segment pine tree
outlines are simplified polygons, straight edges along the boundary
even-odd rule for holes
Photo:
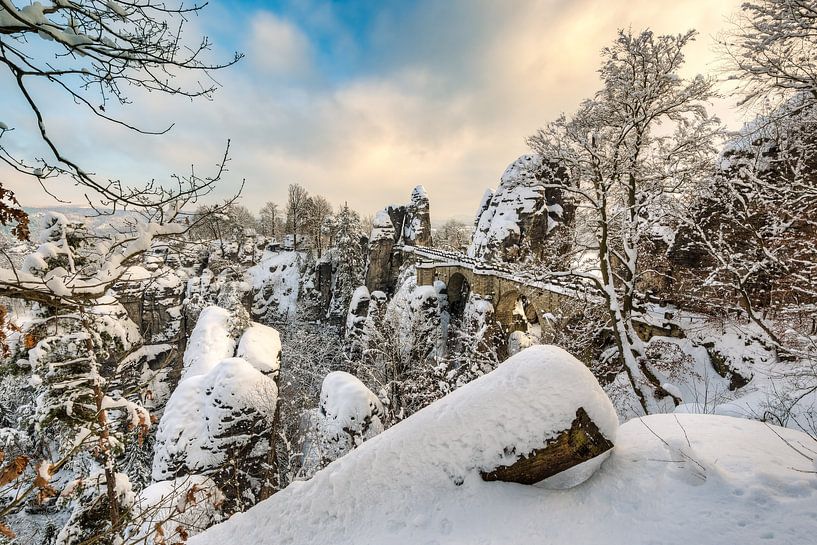
[[[344,204],[337,216],[335,239],[335,273],[333,277],[333,284],[332,297],[327,314],[327,318],[344,321],[355,289],[362,284],[365,264],[365,259],[361,243],[362,233],[359,214]]]

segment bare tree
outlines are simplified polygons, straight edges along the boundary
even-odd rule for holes
[[[278,204],[271,202],[267,202],[262,208],[259,215],[259,229],[262,235],[276,238],[278,224],[280,220],[280,214]]]
[[[309,197],[307,190],[297,183],[295,184],[290,184],[288,188],[287,214],[288,222],[293,238],[293,249],[297,251],[298,247],[298,234],[303,228],[307,212]]]
[[[563,116],[527,140],[532,148],[554,163],[548,186],[566,191],[575,200],[589,236],[582,251],[594,256],[593,260],[574,261],[569,270],[553,275],[578,277],[597,288],[609,313],[616,343],[627,372],[646,412],[659,411],[658,400],[668,395],[645,365],[644,349],[633,325],[633,317],[639,310],[638,283],[645,273],[640,258],[640,250],[661,224],[666,209],[675,205],[674,196],[708,169],[713,153],[712,142],[717,126],[702,104],[712,96],[712,82],[699,76],[687,82],[677,74],[684,61],[683,49],[694,37],[694,32],[673,36],[655,36],[650,30],[637,34],[620,31],[618,39],[603,51],[603,63],[599,71],[603,86],[594,99],[585,101],[571,119]],[[559,179],[564,168],[569,179]]]
[[[320,195],[313,195],[308,198],[305,214],[304,223],[305,230],[307,231],[313,242],[313,248],[317,251],[317,255],[320,259],[323,248],[324,231],[327,225],[327,221],[332,215],[332,206],[326,198]]]
[[[446,250],[455,251],[464,251],[470,242],[473,228],[461,221],[454,219],[448,219],[434,234],[434,238],[435,246]]]
[[[59,92],[95,117],[143,134],[165,134],[173,125],[155,130],[143,128],[109,111],[111,103],[126,105],[131,102],[126,89],[133,88],[192,98],[210,98],[217,86],[209,72],[232,64],[239,60],[240,54],[223,63],[208,62],[203,58],[212,45],[206,37],[196,44],[186,40],[183,31],[189,17],[198,13],[206,4],[186,6],[180,2],[176,5],[156,0],[135,1],[93,0],[61,1],[45,6],[38,2],[32,3],[0,0],[0,64],[6,69],[36,128],[36,135],[49,151],[50,157],[29,158],[16,155],[5,142],[18,130],[0,121],[0,159],[11,168],[38,181],[45,191],[45,180],[63,175],[91,191],[85,196],[91,206],[107,208],[107,214],[119,207],[164,206],[189,196],[199,196],[211,189],[211,180],[189,177],[194,183],[174,183],[167,185],[155,181],[134,185],[118,180],[103,180],[66,153],[60,141],[52,132],[37,91],[40,82],[48,82],[51,92]],[[191,83],[186,73],[201,72],[202,78]]]

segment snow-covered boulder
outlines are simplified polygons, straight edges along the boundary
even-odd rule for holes
[[[271,429],[277,397],[277,388],[275,382],[242,358],[228,358],[215,365],[208,373],[187,378],[180,382],[167,404],[157,431],[153,472],[154,480],[163,480],[190,473],[204,473],[221,468],[228,459],[237,457],[241,449],[258,450],[259,446],[249,440],[268,442],[265,451],[269,451],[269,438],[265,434]]]
[[[328,374],[323,381],[321,392],[320,407],[321,414],[325,416],[338,435],[344,433],[357,436],[363,436],[371,427],[382,432],[382,425],[379,418],[383,413],[383,408],[379,399],[361,381],[351,374],[340,371],[335,371]]]
[[[319,409],[312,414],[311,427],[304,445],[304,467],[307,475],[346,454],[367,440],[382,432],[384,428],[381,419],[385,411],[380,401],[356,376],[340,371],[333,371],[326,376],[322,384]]]
[[[564,199],[561,189],[544,185],[564,183],[564,173],[539,155],[524,155],[511,164],[502,175],[499,187],[494,193],[486,192],[480,204],[476,221],[476,227],[468,254],[479,259],[489,261],[515,261],[523,259],[544,257],[544,241],[557,226],[572,221],[572,208]]]
[[[191,334],[183,358],[184,365],[182,379],[193,376],[206,374],[217,364],[224,359],[233,356],[235,348],[235,339],[230,335],[229,326],[231,316],[229,311],[223,308],[215,306],[209,306],[202,310]]]
[[[236,351],[236,356],[242,358],[265,375],[269,375],[273,378],[277,377],[280,367],[282,345],[279,332],[274,328],[258,323],[253,323],[245,330],[240,339]]]
[[[395,228],[387,209],[383,209],[376,213],[372,221],[372,230],[369,239],[370,244],[383,240],[390,240],[393,242],[395,238]]]
[[[183,376],[167,403],[156,433],[152,474],[155,481],[170,480],[189,474],[208,475],[224,492],[229,508],[241,503],[252,503],[267,494],[271,485],[270,474],[274,469],[273,429],[278,399],[277,377],[280,365],[281,342],[277,330],[260,324],[251,324],[243,331],[233,331],[234,313],[212,305],[201,312],[184,356],[185,367]],[[240,341],[234,340],[240,333]]]

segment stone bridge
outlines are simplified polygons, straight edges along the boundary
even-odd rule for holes
[[[524,326],[521,316],[523,312],[529,323],[546,324],[545,316],[567,305],[573,306],[589,297],[587,290],[565,284],[546,283],[525,278],[513,272],[509,267],[497,264],[486,264],[462,254],[447,252],[435,248],[413,247],[418,285],[432,285],[436,279],[446,284],[451,315],[461,314],[470,293],[476,294],[490,301],[494,307],[495,321],[502,325],[508,333],[518,330]]]
[[[494,308],[495,322],[503,327],[506,334],[525,329],[527,325],[537,323],[544,327],[548,322],[546,315],[560,311],[570,314],[585,304],[602,304],[602,299],[587,286],[568,282],[545,282],[524,276],[501,264],[488,264],[462,254],[425,247],[413,247],[417,285],[433,285],[436,279],[446,284],[450,311],[453,316],[461,315],[469,294],[474,293],[490,301]],[[681,329],[665,320],[669,316],[657,315],[633,321],[637,332],[645,341],[655,335],[676,337],[681,335]]]

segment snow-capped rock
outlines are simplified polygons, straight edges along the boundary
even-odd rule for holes
[[[565,173],[539,155],[524,155],[511,164],[502,175],[499,187],[494,193],[486,192],[481,202],[471,245],[468,250],[469,256],[488,261],[515,261],[540,257],[544,251],[543,242],[559,224],[571,223],[574,209],[566,202],[560,189],[545,185],[564,183]]]

